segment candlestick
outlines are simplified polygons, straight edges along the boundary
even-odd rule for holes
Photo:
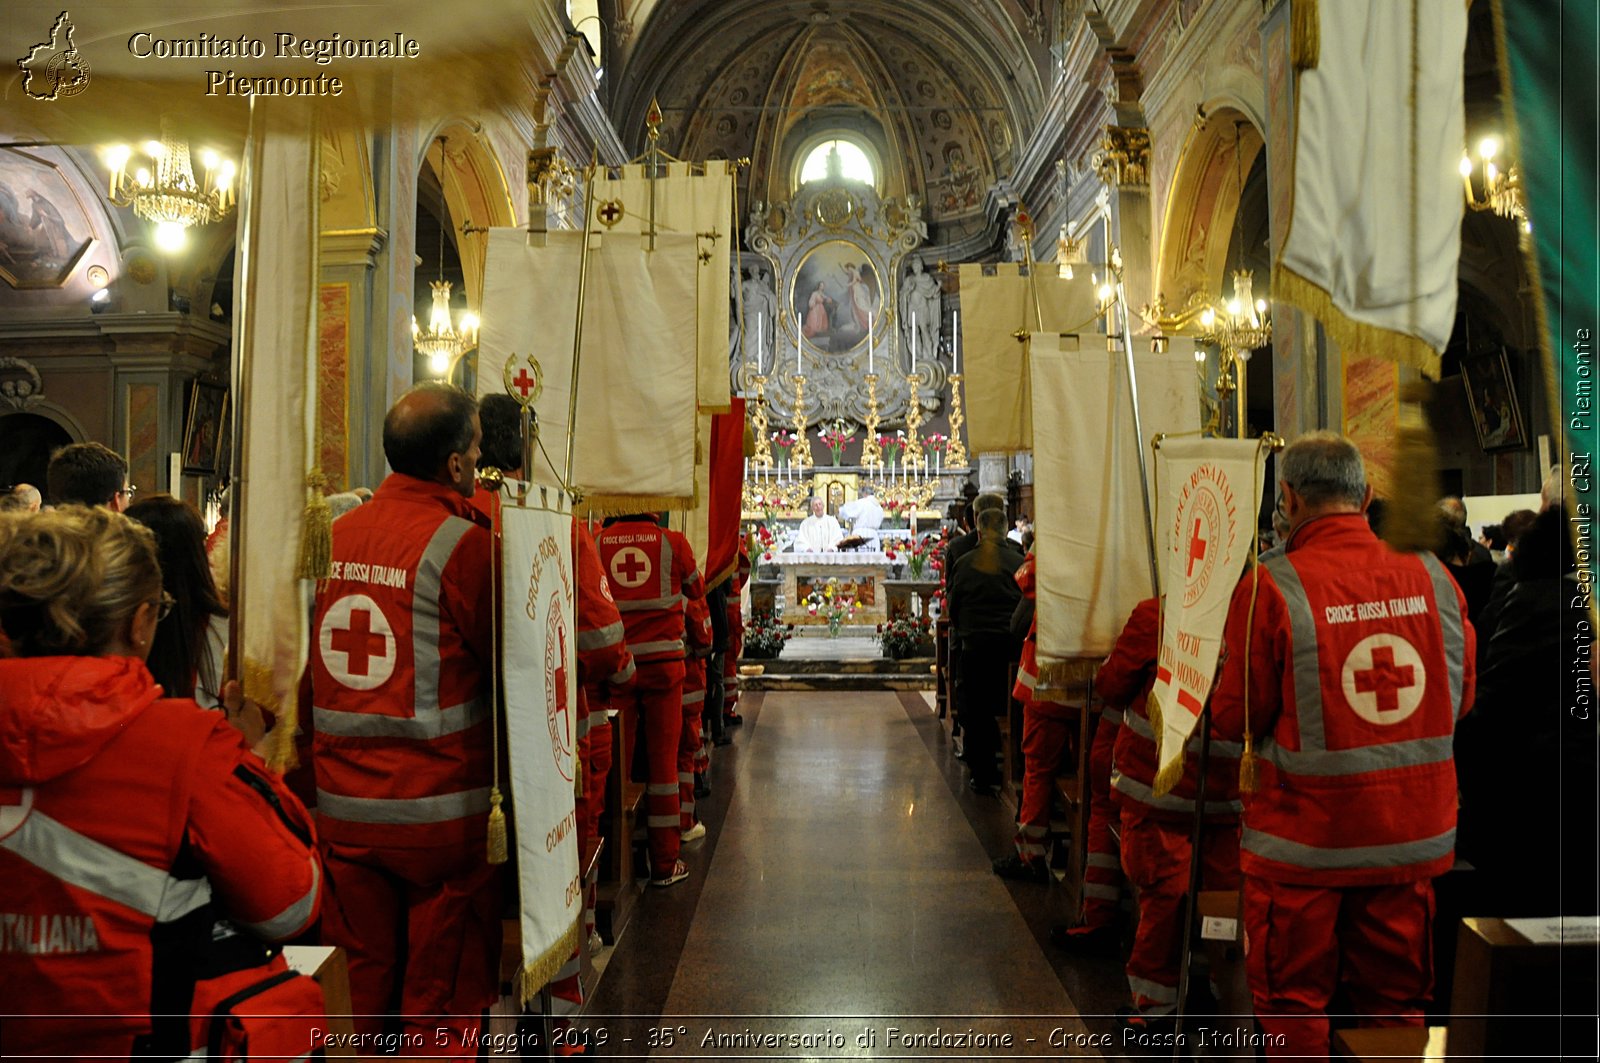
[[[760,374],[759,369],[754,379],[756,394],[754,403],[750,413],[751,427],[754,439],[754,458],[758,468],[770,470],[773,463],[770,439],[768,433],[769,424],[764,389],[767,378]]]
[[[882,467],[882,451],[877,439],[879,419],[878,401],[876,393],[877,375],[870,371],[869,363],[869,372],[866,377],[868,388],[868,412],[864,427],[861,463],[864,468],[870,470]]]
[[[802,320],[801,316],[797,315],[796,348],[796,365],[795,372],[797,379],[803,372],[801,361],[802,333]]]
[[[923,447],[918,435],[918,430],[922,421],[918,388],[922,380],[917,374],[913,373],[906,377],[909,392],[906,422],[905,462],[910,465],[920,464],[923,457]]]
[[[968,463],[968,456],[960,434],[964,421],[961,394],[962,374],[952,373],[951,381],[950,439],[948,445],[948,465],[952,467],[965,467]]]
[[[790,463],[792,472],[798,479],[798,474],[806,468],[814,465],[804,409],[804,395],[805,377],[798,373],[792,378],[794,389],[793,424],[796,440],[790,452]],[[797,346],[797,363],[799,355]]]
[[[959,323],[959,310],[955,310],[954,314],[953,331],[953,357],[952,376],[959,375],[960,371],[959,365],[960,345],[961,337]]]

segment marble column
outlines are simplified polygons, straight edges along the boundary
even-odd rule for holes
[[[979,487],[980,492],[994,492],[1003,494],[1006,490],[1009,467],[1009,459],[1007,454],[990,452],[978,455]]]

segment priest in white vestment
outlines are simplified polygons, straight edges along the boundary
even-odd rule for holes
[[[843,535],[840,525],[833,516],[826,514],[824,500],[819,497],[813,497],[810,504],[811,514],[802,521],[791,549],[797,553],[820,553],[834,551]]]
[[[865,547],[875,551],[879,546],[879,532],[884,519],[884,511],[876,498],[874,488],[865,485],[857,498],[839,508],[839,520],[850,523],[850,535],[866,540]]]

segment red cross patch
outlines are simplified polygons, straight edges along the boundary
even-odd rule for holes
[[[1382,726],[1394,725],[1408,719],[1420,705],[1426,686],[1426,674],[1423,661],[1415,647],[1401,636],[1392,634],[1375,634],[1364,639],[1354,647],[1344,662],[1341,680],[1345,698],[1357,715],[1369,722]]]
[[[397,645],[392,626],[379,605],[367,595],[351,594],[336,601],[324,616],[318,638],[322,660],[330,675],[341,684],[354,690],[371,690],[383,684],[393,674],[397,659]]]
[[[653,567],[648,556],[639,547],[629,546],[620,550],[613,556],[609,568],[610,577],[627,590],[642,586],[653,575]]]

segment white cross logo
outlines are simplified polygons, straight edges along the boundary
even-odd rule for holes
[[[323,662],[330,674],[344,686],[357,690],[371,690],[383,684],[393,674],[397,660],[396,639],[391,625],[380,606],[367,595],[351,594],[335,602],[324,617],[319,634],[319,645]]]

